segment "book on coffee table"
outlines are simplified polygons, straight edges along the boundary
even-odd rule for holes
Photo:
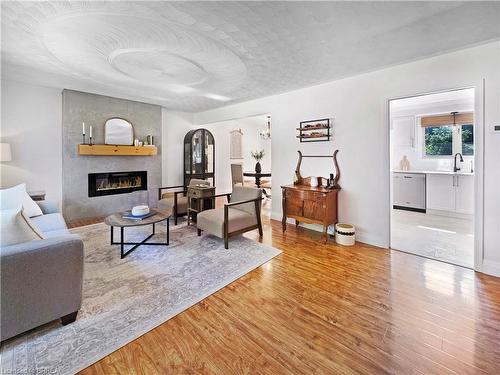
[[[122,217],[125,219],[136,220],[142,220],[146,218],[150,217],[156,214],[155,212],[149,212],[148,214],[136,216],[132,215],[131,211],[125,211]]]

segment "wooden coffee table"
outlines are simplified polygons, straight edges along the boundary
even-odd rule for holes
[[[149,217],[142,220],[132,220],[123,218],[124,213],[123,212],[111,214],[105,218],[104,223],[111,227],[111,244],[114,245],[120,244],[121,256],[122,259],[136,249],[141,245],[156,245],[169,246],[169,219],[171,215],[171,212],[164,210],[159,210],[151,209],[151,212],[155,212],[155,215]],[[140,242],[124,242],[124,227],[134,227],[143,226],[145,225],[152,225],[152,233],[150,235]],[[157,242],[147,242],[155,233],[155,224],[156,224],[165,220],[167,221],[167,243]],[[114,239],[114,227],[120,227],[120,241],[115,243]],[[134,245],[133,247],[126,251],[124,249],[124,245]]]

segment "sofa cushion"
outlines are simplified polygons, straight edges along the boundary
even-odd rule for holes
[[[224,238],[224,207],[213,209],[203,211],[197,214],[197,228],[215,235],[221,238]],[[229,224],[228,229],[229,233],[250,227],[251,226],[257,225],[257,220],[255,214],[252,215],[244,211],[231,208],[230,207],[228,212]]]
[[[10,188],[0,190],[0,210],[11,209],[15,209],[22,205],[24,214],[29,217],[39,216],[43,214],[40,208],[26,192],[26,184],[23,183]]]
[[[18,244],[20,243],[43,239],[43,236],[27,216],[23,214],[21,207],[12,209],[0,210],[1,233],[0,238],[0,247]]]
[[[67,229],[67,227],[63,217],[60,213],[51,213],[53,214],[48,214],[40,216],[35,217],[31,219],[35,224],[43,233],[50,232],[56,230]]]
[[[44,238],[52,238],[56,237],[65,236],[71,234],[69,230],[67,229],[59,229],[55,230],[49,231],[43,233]]]

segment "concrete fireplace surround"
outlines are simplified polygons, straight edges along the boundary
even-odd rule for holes
[[[62,150],[63,154],[62,167],[62,206],[65,219],[70,222],[77,219],[97,217],[129,209],[134,205],[147,203],[154,208],[157,204],[157,189],[161,184],[161,143],[162,115],[160,106],[81,92],[69,90],[63,90],[62,97]],[[82,122],[86,123],[88,140],[89,125],[93,126],[93,143],[98,144],[104,143],[104,122],[111,117],[120,117],[128,120],[133,124],[135,137],[143,141],[149,134],[154,136],[155,144],[158,148],[158,156],[85,156],[77,154],[77,147],[82,141]],[[147,171],[148,185],[148,190],[123,194],[93,197],[88,198],[88,173],[115,172],[122,171]]]

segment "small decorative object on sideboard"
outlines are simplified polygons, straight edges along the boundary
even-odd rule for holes
[[[300,127],[296,129],[299,131],[297,136],[300,140],[300,142],[316,142],[329,141],[331,136],[331,132],[330,119],[318,119],[320,120],[315,120],[300,122]]]
[[[312,187],[317,187],[318,185],[318,177],[312,176],[310,177],[310,181],[309,185]]]
[[[256,160],[255,171],[256,173],[260,173],[262,170],[261,163],[260,165],[260,160],[262,160],[265,155],[264,149],[259,151],[253,151],[251,152],[251,156]]]

